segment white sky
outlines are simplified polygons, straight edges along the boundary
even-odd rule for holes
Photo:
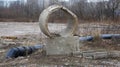
[[[102,0],[88,0],[88,2],[97,2],[104,1]],[[110,1],[108,0],[104,0],[105,1]]]
[[[16,0],[0,0],[1,1],[8,1],[6,2],[13,1],[18,1]],[[25,2],[27,2],[27,0],[23,0]],[[22,1],[22,0],[21,0],[21,1]]]
[[[104,1],[102,0],[88,0],[88,2],[95,2]],[[12,1],[18,1],[16,0],[0,0],[1,1],[9,1],[7,2]],[[64,1],[68,2],[70,0],[61,0],[59,1]],[[27,2],[27,0],[23,0],[25,2]],[[108,0],[104,0],[105,1],[110,1]],[[22,1],[22,0],[21,0],[21,1]]]
[[[16,0],[0,0],[1,1],[18,1]]]
[[[96,2],[101,1],[103,0],[87,0],[90,2]],[[16,0],[0,0],[1,1],[18,1]],[[68,0],[59,0],[62,1],[70,1]],[[26,1],[28,0],[23,0]],[[107,1],[109,0],[104,0]]]
[[[58,0],[60,1],[64,1],[68,2],[70,0]]]

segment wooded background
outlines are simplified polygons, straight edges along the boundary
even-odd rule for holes
[[[12,1],[8,0],[9,1],[1,0],[0,1],[0,21],[31,21],[29,22],[34,21],[38,21],[39,16],[42,11],[46,8],[51,5],[56,4],[62,5],[66,7],[72,11],[77,15],[80,20],[84,20],[89,21],[89,20],[98,21],[110,20],[111,21],[120,21],[120,0],[98,0],[94,1],[86,0],[16,0]],[[64,16],[65,14],[61,11],[59,11],[57,12],[50,17],[53,18],[54,18],[60,14],[59,19],[61,20]]]

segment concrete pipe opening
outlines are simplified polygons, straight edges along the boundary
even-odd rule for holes
[[[67,22],[67,27],[63,30],[60,32],[59,33],[60,36],[62,37],[73,36],[74,35],[76,30],[77,30],[78,26],[78,19],[76,15],[68,9],[60,5],[53,5],[51,6],[46,9],[40,14],[39,21],[39,25],[42,32],[46,35],[51,38],[55,37],[56,36],[52,34],[52,33],[48,28],[48,21],[50,17],[50,15],[54,13],[55,11],[62,10],[66,13],[70,15],[72,18],[69,19],[69,22]]]

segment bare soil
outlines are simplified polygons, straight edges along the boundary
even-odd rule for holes
[[[44,44],[45,42],[46,36],[42,34],[39,28],[39,27],[38,23],[25,23],[11,22],[7,23],[1,22],[0,25],[0,37],[1,35],[0,42],[0,67],[86,67],[95,67],[93,66],[100,67],[104,67],[102,66],[111,67],[119,67],[120,65],[120,58],[109,58],[97,59],[85,58],[78,56],[80,55],[74,56],[69,55],[61,56],[47,56],[43,54],[45,53],[41,51],[43,50],[38,50],[38,51],[28,56],[24,57],[20,57],[13,59],[6,59],[5,57],[6,53],[10,48],[20,46],[28,46],[38,44]],[[88,24],[83,24],[79,25],[79,31],[77,33],[80,35],[78,36],[94,35],[96,36],[101,34],[102,33],[116,33],[120,34],[120,32],[119,25],[99,24],[90,23],[92,24],[90,24],[86,23]],[[84,51],[95,50],[101,49],[109,51],[110,50],[114,51],[115,50],[120,51],[120,40],[102,40],[102,41],[98,39],[98,40],[96,39],[95,41],[91,42],[85,42],[85,44],[83,48],[80,48]],[[51,28],[53,32],[55,32],[59,29],[63,29],[65,25],[63,24],[56,24],[60,26],[60,28],[53,24],[51,24],[50,26],[50,30]]]

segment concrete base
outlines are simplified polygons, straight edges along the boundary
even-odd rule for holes
[[[48,55],[65,55],[73,53],[77,51],[81,51],[78,49],[80,48],[79,45],[79,37],[56,37],[53,39],[47,39],[47,42],[45,48],[47,56]]]

